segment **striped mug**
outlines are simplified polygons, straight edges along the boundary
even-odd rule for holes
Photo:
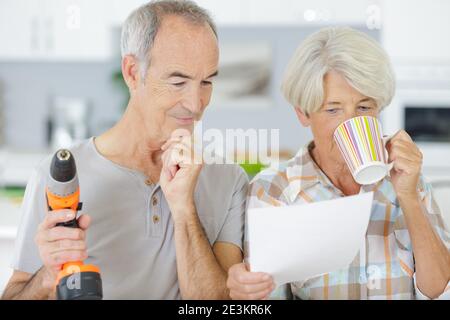
[[[340,150],[345,161],[348,166],[353,177],[356,182],[361,185],[366,185],[376,183],[385,177],[392,169],[393,163],[387,163],[388,156],[385,148],[386,140],[383,136],[380,122],[377,118],[368,116],[360,116],[348,120],[339,125],[334,132],[334,139]]]

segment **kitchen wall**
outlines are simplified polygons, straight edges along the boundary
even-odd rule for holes
[[[85,99],[91,106],[89,121],[92,136],[98,134],[110,127],[122,114],[125,101],[123,92],[112,79],[114,73],[120,69],[119,48],[120,24],[132,9],[146,1],[142,0],[123,1],[119,0],[44,0],[40,1],[14,0],[1,0],[0,5],[0,96],[0,128],[4,133],[3,145],[0,138],[0,188],[4,159],[10,150],[14,156],[5,163],[21,172],[20,184],[25,185],[27,176],[36,161],[47,152],[47,120],[54,97],[61,96]],[[352,25],[380,40],[391,56],[398,75],[400,89],[410,89],[411,81],[417,85],[412,89],[419,95],[423,95],[416,89],[437,87],[450,92],[449,77],[444,74],[450,67],[450,29],[447,15],[450,9],[450,0],[341,0],[243,0],[199,0],[199,4],[209,9],[218,22],[220,43],[254,40],[269,43],[272,51],[269,94],[271,102],[267,107],[256,106],[247,107],[236,105],[229,107],[213,102],[205,113],[203,129],[214,128],[280,128],[280,147],[294,152],[311,138],[309,130],[300,126],[291,107],[282,97],[279,89],[284,69],[295,48],[309,34],[323,26],[332,25]],[[11,271],[8,266],[12,255],[15,232],[20,216],[19,204],[15,202],[11,207],[0,206],[0,293]],[[450,226],[450,159],[435,152],[450,148],[448,144],[430,147],[434,150],[425,156],[441,161],[439,165],[425,170],[435,184],[438,201]],[[401,103],[396,99],[391,107],[399,112],[387,113],[384,125],[393,131],[400,129]],[[77,24],[77,17],[81,18],[81,26]],[[28,163],[20,163],[19,158]]]
[[[121,23],[132,10],[146,1],[142,0],[39,0],[1,0],[0,6],[0,84],[3,89],[0,94],[1,112],[3,116],[4,144],[0,144],[0,188],[9,184],[24,186],[33,167],[47,152],[47,118],[55,97],[84,98],[92,107],[89,119],[92,135],[98,134],[110,126],[120,117],[124,107],[123,93],[112,80],[112,75],[120,68],[119,51],[119,33]],[[279,86],[284,68],[294,49],[305,36],[325,24],[350,24],[365,29],[366,9],[372,0],[348,0],[343,8],[334,1],[324,0],[284,1],[238,0],[223,1],[207,0],[198,2],[210,10],[218,23],[221,41],[259,39],[268,43],[271,47],[272,57],[270,61],[271,75],[269,94],[271,102],[264,108],[257,105],[247,108],[236,105],[232,108],[212,103],[204,118],[204,128],[283,128],[280,133],[281,147],[294,151],[310,139],[310,134],[297,123],[293,110],[281,97]],[[9,196],[0,194],[0,294],[11,272],[9,266],[12,256],[14,239],[20,219],[20,204]]]
[[[11,147],[21,149],[42,149],[46,147],[46,122],[49,115],[49,108],[55,96],[63,96],[85,98],[92,104],[92,112],[90,120],[92,124],[93,133],[97,133],[119,114],[123,98],[111,81],[112,74],[116,67],[115,63],[103,63],[99,62],[89,63],[31,62],[0,62],[0,79],[4,84],[4,110],[6,122],[6,144]]]
[[[0,81],[4,83],[5,91],[6,144],[11,147],[21,149],[41,149],[46,147],[46,123],[53,97],[59,96],[86,98],[92,106],[92,112],[89,118],[93,136],[100,133],[113,123],[120,115],[124,106],[124,95],[112,80],[112,74],[120,68],[120,59],[116,58],[106,62],[34,62],[0,61]],[[309,130],[302,128],[290,106],[281,95],[280,86],[285,67],[298,44],[308,35],[317,30],[318,26],[302,27],[272,27],[266,26],[246,27],[219,27],[220,42],[258,41],[266,41],[272,48],[272,78],[270,87],[271,105],[267,107],[254,106],[250,108],[237,106],[229,108],[219,105],[210,105],[204,117],[204,129],[213,128],[223,129],[230,128],[271,128],[280,129],[280,147],[294,151],[307,142],[311,137]],[[367,30],[364,26],[355,26],[377,38],[379,32]]]

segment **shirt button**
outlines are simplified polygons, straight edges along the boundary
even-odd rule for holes
[[[158,204],[158,201],[156,197],[153,197],[152,200],[152,205],[155,206]]]
[[[158,223],[160,221],[160,217],[157,215],[153,215],[152,219],[154,224]]]

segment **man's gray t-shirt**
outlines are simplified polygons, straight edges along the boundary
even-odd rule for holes
[[[96,149],[93,137],[71,148],[76,161],[80,186],[80,201],[84,204],[81,213],[88,213],[93,220],[87,232],[88,259],[84,263],[98,265],[101,271],[104,299],[179,299],[180,295],[177,276],[173,223],[168,205],[159,186],[148,183],[144,174],[118,165],[103,157]],[[204,165],[200,174],[195,193],[195,203],[200,220],[211,245],[217,242],[228,242],[242,248],[245,206],[248,184],[247,175],[238,165]],[[37,246],[34,241],[38,226],[46,215],[45,184],[49,170],[51,157],[47,157],[37,168],[30,179],[27,186],[22,207],[22,221],[17,235],[15,254],[12,265],[13,269],[34,274],[42,265]]]

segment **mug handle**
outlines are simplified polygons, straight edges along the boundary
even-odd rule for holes
[[[386,145],[392,137],[391,135],[384,135],[382,138],[383,143],[384,147],[386,160],[388,159],[388,154],[386,149]],[[394,163],[393,161],[387,164],[388,170],[388,175],[392,169],[394,165]]]

